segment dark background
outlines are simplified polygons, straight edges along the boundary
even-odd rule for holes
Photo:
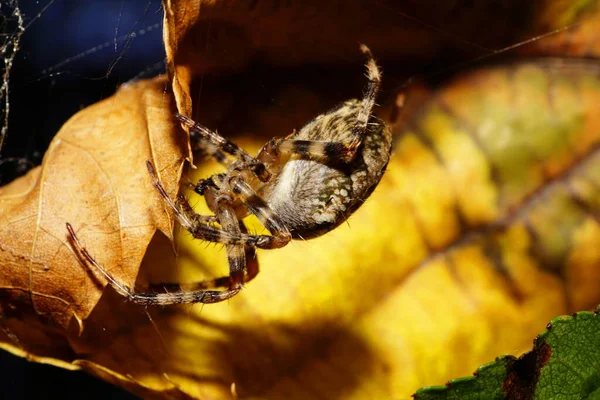
[[[20,48],[15,58],[10,79],[10,112],[8,132],[4,146],[1,150],[0,183],[5,185],[23,171],[24,162],[6,162],[14,157],[28,160],[27,166],[39,165],[50,140],[68,118],[81,109],[113,94],[119,85],[132,79],[153,77],[164,71],[164,52],[162,44],[162,10],[160,0],[18,0],[24,18],[25,32],[21,37]],[[11,10],[0,0],[0,18]]]
[[[15,58],[10,78],[10,107],[9,130],[0,156],[0,183],[5,184],[35,165],[39,165],[50,140],[68,118],[79,110],[111,95],[120,84],[136,78],[152,77],[164,71],[164,52],[162,44],[162,12],[160,0],[21,0],[19,5],[24,18],[25,31],[21,38],[20,49]],[[4,399],[87,398],[134,399],[133,395],[82,372],[72,372],[50,366],[32,363],[0,350],[0,397]],[[4,0],[0,0],[0,26],[5,22],[4,29],[12,29],[6,22],[12,10]]]

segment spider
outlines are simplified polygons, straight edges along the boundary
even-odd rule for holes
[[[102,266],[93,259],[81,244],[71,226],[66,225],[76,247],[86,260],[99,270],[115,290],[132,302],[143,305],[160,305],[194,303],[215,303],[231,298],[241,290],[244,284],[254,278],[259,272],[254,249],[273,249],[283,247],[292,239],[306,239],[318,237],[338,226],[363,204],[378,184],[387,166],[391,152],[391,131],[389,126],[372,114],[381,80],[381,73],[368,47],[362,44],[360,48],[367,58],[366,66],[368,82],[362,99],[349,100],[330,111],[317,117],[299,130],[284,138],[275,138],[267,142],[255,157],[216,133],[180,114],[175,117],[189,129],[194,147],[210,151],[210,155],[227,167],[227,171],[198,181],[193,187],[197,193],[204,196],[213,215],[201,215],[196,213],[181,193],[174,201],[169,197],[159,180],[152,164],[148,160],[147,167],[153,184],[182,227],[191,233],[194,238],[225,245],[229,268],[229,276],[187,284],[172,283],[156,285],[166,293],[137,292],[114,279]],[[253,235],[248,232],[241,219],[253,213],[272,235]]]

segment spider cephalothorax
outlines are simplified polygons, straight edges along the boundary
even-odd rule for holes
[[[79,249],[88,260],[99,269],[117,291],[139,304],[211,303],[225,300],[237,294],[245,283],[258,274],[258,265],[255,259],[255,248],[272,249],[284,246],[293,238],[312,238],[322,235],[342,223],[367,199],[381,179],[389,160],[391,149],[391,131],[383,121],[371,115],[380,83],[381,74],[368,48],[362,44],[361,49],[368,57],[366,64],[368,83],[363,99],[346,101],[336,108],[315,118],[300,130],[282,139],[271,139],[254,158],[233,143],[182,115],[175,115],[189,129],[194,147],[208,153],[227,167],[227,171],[199,181],[194,190],[205,197],[208,205],[214,215],[198,215],[181,194],[176,200],[171,199],[158,179],[153,166],[148,162],[147,166],[154,185],[181,225],[196,238],[225,245],[229,264],[230,276],[189,284],[161,284],[168,293],[137,293],[117,281],[96,262],[79,243],[69,224],[69,231]],[[272,235],[249,235],[241,219],[251,214],[255,214]]]

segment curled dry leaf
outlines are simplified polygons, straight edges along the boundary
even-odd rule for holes
[[[82,261],[68,239],[65,223],[70,222],[93,254],[100,254],[115,275],[128,284],[133,284],[146,248],[157,228],[170,238],[173,222],[165,212],[148,177],[145,162],[150,159],[156,166],[170,193],[175,193],[183,164],[182,152],[185,136],[174,124],[172,98],[169,93],[167,80],[160,79],[123,86],[116,95],[78,113],[65,124],[52,142],[40,167],[34,169],[25,176],[1,189],[0,194],[0,288],[2,295],[3,327],[18,339],[17,345],[37,355],[61,354],[53,339],[44,340],[42,332],[65,332],[71,323],[76,322],[78,331],[83,330],[83,323],[97,303],[102,293],[103,284]],[[39,335],[21,323],[28,320],[40,330]]]
[[[73,297],[74,308],[51,315],[63,329],[71,314],[83,322],[83,329],[54,330],[51,337],[31,337],[23,316],[7,313],[4,320],[20,342],[33,343],[27,352],[68,368],[82,368],[144,397],[230,399],[232,382],[241,398],[404,398],[424,384],[433,384],[468,373],[500,353],[518,353],[528,348],[532,337],[555,315],[590,307],[599,303],[600,255],[588,249],[600,248],[598,209],[600,121],[597,116],[600,88],[597,68],[590,63],[513,65],[466,74],[435,94],[395,126],[396,150],[383,181],[365,205],[344,225],[320,239],[293,243],[282,249],[258,253],[263,271],[241,294],[227,302],[213,305],[140,309],[107,288],[98,303],[102,281],[94,281],[68,244],[63,222],[71,221],[95,258],[125,283],[193,281],[226,272],[224,252],[181,235],[176,257],[170,239],[170,221],[147,179],[145,168],[133,168],[128,146],[115,148],[130,131],[140,132],[134,115],[147,115],[141,93],[154,93],[164,102],[153,119],[144,120],[139,163],[153,158],[170,193],[174,193],[182,162],[183,136],[173,125],[163,81],[138,85],[147,88],[107,112],[101,125],[92,118],[81,127],[101,136],[102,142],[90,147],[88,134],[73,147],[99,153],[109,166],[126,163],[117,176],[138,191],[127,214],[114,211],[119,190],[108,197],[114,212],[96,214],[80,210],[98,209],[108,186],[91,167],[69,169],[60,177],[58,195],[76,188],[57,208],[60,221],[39,231],[55,242],[46,253],[27,257],[43,261],[42,267],[27,268],[36,263],[9,251],[11,265],[28,273],[20,282],[5,274],[8,295],[18,283],[31,298],[30,281],[53,260],[66,260],[64,273],[47,285]],[[401,16],[382,3],[347,2],[348,6],[272,2],[165,2],[167,53],[178,109],[212,127],[243,136],[239,142],[252,151],[264,143],[257,131],[268,137],[283,136],[345,97],[359,96],[362,85],[357,41],[367,42],[384,66],[386,82],[394,82],[394,63],[419,49],[437,50],[441,44],[419,36],[413,23],[394,31]],[[357,65],[356,72],[333,69],[332,80],[312,87],[286,71],[258,81],[246,68],[258,59],[275,68],[302,65],[301,75],[308,64]],[[4,220],[24,221],[15,196],[30,189],[44,192],[49,174],[43,174],[72,121],[64,127],[39,170],[3,189]],[[110,121],[129,107],[138,110],[110,130]],[[196,176],[205,178],[220,167],[202,162]],[[95,107],[107,107],[131,87]],[[256,101],[262,91],[280,101]],[[265,90],[262,84],[270,79],[278,83]],[[509,32],[510,43],[524,32]],[[8,338],[3,346],[19,352]],[[444,8],[432,21],[445,20]],[[495,9],[489,21],[502,21]],[[39,332],[50,331],[46,324],[38,323]],[[139,276],[136,268],[147,247]],[[93,179],[83,198],[79,191]],[[197,76],[209,77],[199,87]],[[201,198],[192,202],[202,212]],[[262,90],[251,90],[255,81]]]

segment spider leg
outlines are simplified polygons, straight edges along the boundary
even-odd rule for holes
[[[258,260],[256,254],[256,248],[248,245],[245,246],[246,266],[246,274],[244,282],[248,282],[256,277],[259,271],[259,265]],[[242,221],[239,221],[240,231],[244,234],[248,234],[248,231],[245,225]]]
[[[195,291],[217,288],[229,287],[231,283],[231,276],[225,276],[217,278],[190,283],[168,283],[150,284],[151,289],[164,290],[168,292]],[[259,264],[256,255],[256,251],[254,247],[246,245],[245,250],[246,265],[245,274],[243,279],[243,283],[247,283],[256,277],[259,271]],[[247,229],[241,220],[240,222],[240,228],[243,233],[248,233]]]
[[[347,142],[294,139],[292,135],[282,139],[271,139],[261,150],[257,158],[266,165],[268,169],[274,170],[274,166],[280,164],[280,158],[282,154],[295,155],[318,158],[327,163],[343,162],[348,163],[353,160],[366,134],[369,121],[371,117],[381,82],[381,73],[370,51],[367,46],[361,44],[361,50],[367,57],[366,65],[368,82],[356,116],[356,121],[351,130],[351,139]]]
[[[196,130],[190,130],[190,139],[192,151],[199,154],[202,157],[211,158],[225,166],[229,166],[231,163],[231,161],[224,152],[221,151],[218,146],[213,143],[199,134]]]
[[[368,82],[361,104],[358,114],[356,123],[352,130],[352,132],[355,137],[354,143],[356,143],[354,147],[355,152],[366,134],[367,124],[375,104],[375,100],[379,91],[381,83],[381,73],[367,45],[361,44],[360,49],[367,57],[366,65]]]
[[[67,222],[66,226],[70,236],[76,248],[86,261],[93,265],[106,279],[111,286],[120,294],[135,304],[146,306],[179,304],[202,303],[214,303],[223,301],[232,297],[240,291],[243,283],[255,277],[258,272],[258,264],[253,257],[250,266],[251,268],[245,276],[238,272],[235,276],[231,276],[208,280],[192,284],[187,284],[187,286],[203,289],[208,289],[220,287],[230,287],[224,291],[210,290],[185,290],[186,284],[181,285],[167,284],[171,289],[175,289],[175,291],[165,293],[143,292],[138,292],[125,285],[117,280],[101,265],[92,257],[84,246],[80,242],[71,225]],[[245,248],[244,260],[246,255],[254,256],[253,250]]]
[[[232,206],[233,198],[225,194],[217,197],[217,215],[223,231],[235,236],[240,236],[241,232],[236,214]],[[239,288],[241,288],[241,278],[243,275],[245,268],[245,260],[244,245],[237,243],[233,244],[229,243],[225,243],[226,251],[230,272],[230,276],[235,280],[234,284],[240,284]]]
[[[193,215],[194,221],[195,223],[208,224],[212,224],[218,222],[218,217],[214,215],[203,215],[195,213],[193,209],[183,194],[179,193],[177,198],[177,202],[182,212],[188,215]]]
[[[190,131],[209,141],[225,152],[242,161],[249,162],[253,161],[254,157],[247,153],[234,143],[228,140],[217,133],[212,131],[189,118],[176,112],[175,116],[181,123],[188,127]]]
[[[184,194],[178,194],[178,199],[176,202],[171,199],[163,186],[158,179],[154,167],[150,161],[147,161],[146,165],[155,187],[168,206],[176,212],[176,216],[179,214],[186,215],[196,223],[209,224],[217,222],[217,216],[211,216],[196,214],[183,195]]]
[[[147,164],[148,170],[154,185],[168,207],[172,210],[175,217],[184,229],[191,233],[193,237],[210,242],[219,243],[226,245],[246,245],[266,249],[271,249],[284,246],[288,241],[282,240],[281,237],[264,235],[251,235],[243,233],[229,232],[223,229],[210,225],[213,217],[207,216],[203,216],[196,214],[185,198],[180,195],[177,200],[171,199],[158,179],[156,173],[152,165],[148,160]]]
[[[224,156],[223,152],[231,155],[238,160],[248,165],[248,166],[256,175],[260,179],[265,182],[269,179],[270,174],[262,163],[257,159],[246,152],[234,143],[228,140],[217,133],[203,126],[182,114],[176,113],[175,116],[181,123],[189,128],[191,137],[192,137],[192,133],[208,141],[218,148],[213,150],[213,157],[217,159],[222,156]]]
[[[258,158],[266,164],[270,162],[276,165],[278,159],[282,154],[295,155],[299,155],[303,157],[312,157],[321,159],[326,163],[333,163],[341,161],[346,162],[351,162],[355,154],[358,147],[352,142],[348,144],[340,142],[309,140],[295,139],[272,139],[261,149]]]
[[[280,219],[271,209],[268,205],[240,175],[234,175],[229,181],[233,193],[239,196],[242,202],[260,221],[276,239],[272,241],[273,248],[277,248],[285,246],[291,239],[291,235],[288,229]]]

